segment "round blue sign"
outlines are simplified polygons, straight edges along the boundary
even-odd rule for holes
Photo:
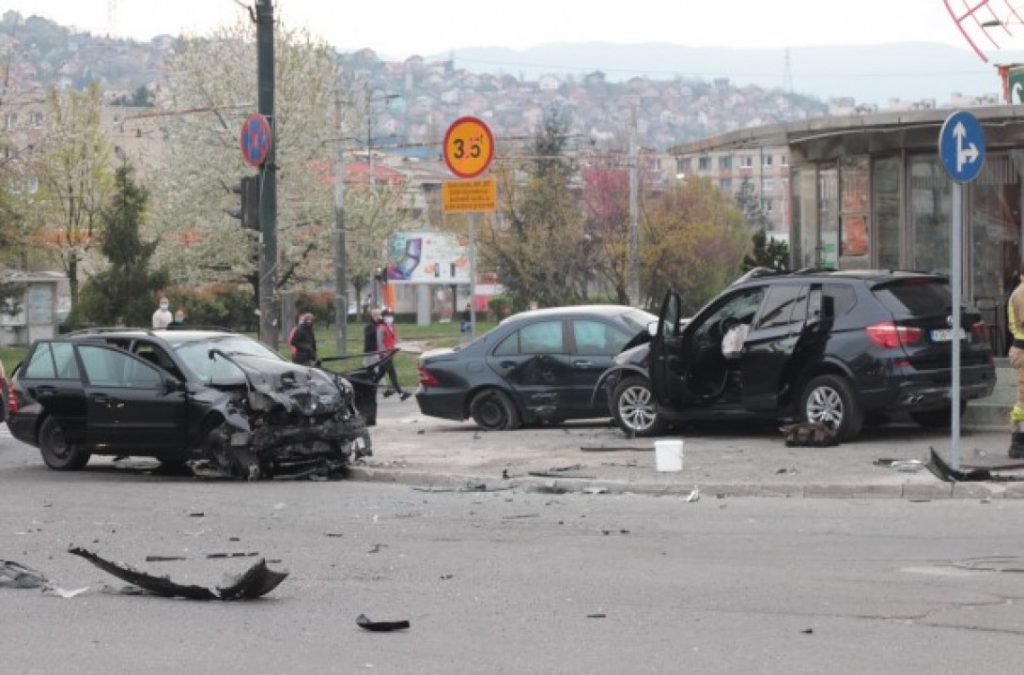
[[[985,158],[985,137],[983,128],[977,118],[965,111],[957,111],[948,116],[940,131],[938,144],[940,157],[943,165],[952,180],[961,183],[969,183],[977,177],[983,167]]]
[[[271,129],[266,117],[256,112],[248,116],[243,124],[240,139],[240,146],[244,161],[254,167],[259,167],[265,162],[270,149],[271,137]]]

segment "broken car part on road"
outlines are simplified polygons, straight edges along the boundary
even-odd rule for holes
[[[376,622],[371,620],[364,614],[360,614],[356,620],[358,626],[366,630],[374,632],[389,632],[397,630],[401,630],[410,628],[410,623],[408,620],[392,621],[382,621]]]
[[[152,594],[164,597],[179,597],[196,600],[246,600],[258,598],[272,591],[288,576],[288,572],[277,572],[267,568],[265,560],[261,560],[239,576],[229,586],[212,588],[194,585],[184,585],[171,581],[169,577],[157,577],[105,559],[94,553],[79,547],[69,548],[69,553],[83,558],[109,573]]]

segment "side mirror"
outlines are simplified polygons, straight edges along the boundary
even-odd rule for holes
[[[167,393],[172,393],[176,391],[185,391],[185,383],[179,381],[172,377],[168,377],[164,379],[164,387]]]

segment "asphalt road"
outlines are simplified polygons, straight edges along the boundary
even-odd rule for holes
[[[73,475],[46,471],[33,450],[0,436],[0,556],[40,569],[65,588],[91,587],[72,600],[46,596],[35,590],[0,589],[0,648],[4,673],[245,672],[523,673],[774,672],[1018,673],[1024,648],[1023,576],[998,569],[1024,568],[1024,502],[959,500],[703,499],[693,504],[676,497],[419,492],[409,487],[350,482],[250,484],[152,476],[141,462],[117,468],[107,463]],[[255,558],[207,559],[209,553],[258,553],[292,574],[264,600],[237,603],[201,602],[112,593],[123,583],[66,552],[72,543],[179,581],[207,585],[246,568]],[[399,633],[367,633],[354,624],[360,612],[376,620],[409,619],[412,629]],[[182,561],[145,563],[148,555],[185,557]]]

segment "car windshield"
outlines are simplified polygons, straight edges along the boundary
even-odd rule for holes
[[[198,340],[184,342],[174,347],[176,352],[189,368],[203,381],[209,383],[234,383],[241,382],[246,378],[239,368],[224,358],[215,357],[211,359],[209,353],[210,349],[216,349],[230,355],[240,354],[270,359],[281,360],[280,356],[260,343],[250,338],[242,336],[217,336]]]

